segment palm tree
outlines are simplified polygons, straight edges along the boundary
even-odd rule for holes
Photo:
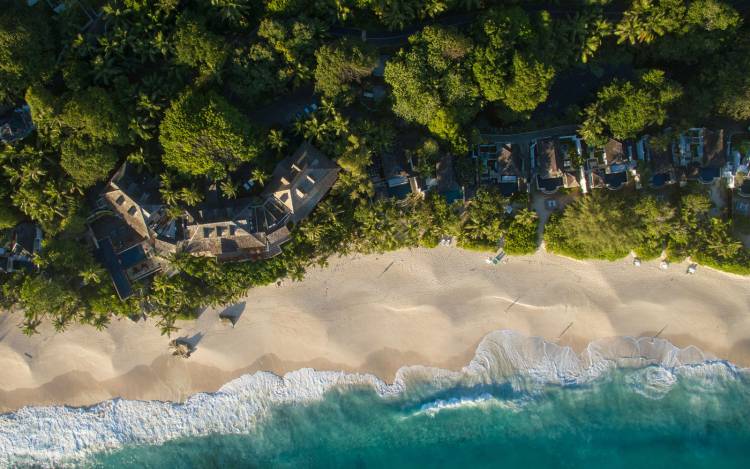
[[[66,315],[58,315],[53,319],[52,323],[54,328],[56,332],[63,332],[71,322],[71,318]]]
[[[262,187],[269,178],[269,176],[266,172],[259,168],[256,168],[252,170],[251,175],[252,179]]]
[[[171,205],[167,207],[166,211],[167,215],[171,220],[175,220],[179,218],[183,215],[183,212],[181,208],[175,205]]]
[[[21,170],[23,177],[35,182],[39,182],[42,176],[46,175],[46,171],[37,164],[31,163],[26,163],[21,166]]]
[[[333,118],[330,122],[330,127],[334,132],[337,137],[341,135],[349,132],[349,121],[340,114],[336,113]]]
[[[107,327],[110,322],[110,318],[108,314],[98,314],[93,320],[92,325],[99,331],[101,331]]]
[[[79,273],[80,277],[81,277],[84,284],[85,285],[99,284],[104,275],[104,270],[97,265],[93,265]]]
[[[22,322],[22,330],[23,334],[27,336],[31,336],[37,333],[37,328],[41,325],[42,321],[38,317],[34,316],[30,318],[28,317]]]
[[[417,17],[416,6],[412,0],[377,0],[374,6],[374,10],[386,27],[392,30],[398,30],[403,29],[406,24]]]
[[[169,317],[163,317],[157,322],[157,326],[159,326],[161,335],[164,336],[171,337],[172,333],[179,331],[179,328],[175,324],[175,318]]]
[[[317,117],[314,115],[307,119],[304,123],[303,130],[303,135],[305,139],[313,139],[317,141],[320,141],[325,131],[327,125],[323,122],[319,121]]]
[[[603,39],[612,34],[612,24],[603,19],[598,19],[594,25],[594,31],[586,37],[582,46],[581,59],[583,63],[587,63],[588,59],[593,56],[600,47],[603,41]]]
[[[333,101],[328,99],[322,98],[321,100],[321,104],[320,109],[323,114],[331,116],[331,115],[335,115],[337,112]]]
[[[315,223],[309,222],[304,224],[299,228],[302,234],[308,243],[315,245],[319,245],[324,233],[324,229],[322,225]]]
[[[429,0],[423,8],[423,16],[427,16],[431,18],[435,17],[447,9],[447,6],[444,0]]]
[[[220,189],[223,194],[226,198],[233,199],[237,197],[238,193],[238,189],[237,185],[230,180],[225,180],[220,183]]]
[[[166,205],[171,206],[176,206],[179,199],[179,195],[178,192],[170,188],[165,188],[160,188],[160,192],[162,199]]]
[[[270,129],[268,137],[268,141],[271,148],[275,150],[279,155],[287,145],[282,131],[277,129]]]
[[[202,198],[202,194],[195,188],[184,187],[179,190],[179,197],[186,205],[190,206],[194,206],[201,202]]]
[[[304,134],[305,130],[305,121],[304,117],[300,116],[295,119],[293,123],[293,130],[295,134],[300,136]]]
[[[640,27],[638,18],[631,14],[631,12],[626,12],[623,18],[617,26],[615,30],[615,34],[618,38],[616,43],[620,44],[627,42],[633,45],[639,41],[640,35]]]
[[[219,9],[219,16],[228,23],[235,25],[241,25],[244,21],[244,16],[249,10],[248,0],[211,0],[211,5]]]

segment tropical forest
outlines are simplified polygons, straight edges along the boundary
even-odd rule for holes
[[[0,272],[2,314],[14,314],[27,335],[50,323],[59,332],[75,322],[103,329],[115,318],[152,318],[165,336],[177,331],[177,321],[195,317],[203,308],[235,302],[251,287],[303,279],[306,270],[336,256],[454,243],[459,248],[522,256],[541,250],[579,259],[682,259],[740,275],[750,275],[750,192],[750,179],[745,182],[750,154],[750,5],[743,1],[718,0],[6,0],[0,12],[0,124],[5,125],[0,151],[0,229],[5,257],[15,255],[23,225],[37,228],[42,244],[29,252],[29,264]],[[157,182],[155,194],[170,220],[179,220],[215,201],[260,198],[279,164],[306,143],[340,167],[334,184],[306,219],[289,227],[290,237],[278,255],[249,262],[226,262],[188,252],[160,253],[163,269],[132,282],[132,295],[121,295],[93,236],[104,189],[122,165]],[[609,190],[618,165],[607,161],[595,167],[599,148],[610,156],[617,143],[623,150],[627,177],[618,190]],[[517,169],[512,175],[495,164],[507,150]],[[544,173],[560,174],[560,188],[544,189]],[[393,168],[410,183],[406,194],[396,191]],[[721,148],[722,165],[714,165],[709,142]],[[698,155],[695,179],[687,168],[690,151]],[[553,168],[544,167],[543,157],[556,149]],[[664,173],[675,184],[653,185]],[[666,156],[670,167],[656,165],[656,155]],[[717,171],[706,183],[707,168]]]

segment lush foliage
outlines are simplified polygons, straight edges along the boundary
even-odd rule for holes
[[[357,95],[355,86],[361,83],[363,79],[371,74],[377,65],[378,58],[376,50],[367,48],[347,40],[321,46],[316,52],[315,89],[324,96],[331,99],[339,99],[350,104]]]
[[[54,36],[50,26],[48,17],[45,13],[39,14],[31,11],[20,2],[9,2],[3,6],[3,12],[0,16],[0,107],[14,101],[18,96],[22,96],[26,87],[30,84],[40,82],[48,78],[53,70],[55,58]]]
[[[409,38],[411,48],[407,51],[403,50],[394,58],[387,63],[385,70],[385,79],[392,87],[394,99],[393,109],[396,114],[409,121],[427,126],[434,134],[460,146],[463,137],[460,132],[461,126],[469,122],[479,110],[478,89],[471,79],[468,62],[473,45],[470,39],[454,30],[430,26]]]
[[[481,188],[469,203],[463,218],[458,236],[459,246],[466,248],[493,251],[502,246],[506,252],[513,254],[526,254],[533,253],[537,248],[536,236],[538,221],[537,214],[526,209],[514,209],[510,200],[502,196],[497,190]]]
[[[690,255],[697,262],[727,271],[745,274],[750,273],[750,252],[732,235],[730,223],[722,219],[709,216],[712,204],[706,193],[689,191],[684,193],[673,202],[659,201],[650,195],[625,197],[618,195],[584,197],[568,206],[562,213],[553,217],[545,228],[544,239],[548,250],[581,259],[594,258],[613,260],[624,257],[632,251],[645,259],[658,257],[664,252],[678,260]]]
[[[24,311],[24,330],[31,334],[44,320],[61,329],[76,321],[104,328],[113,315],[153,315],[165,333],[173,333],[177,319],[192,317],[201,307],[236,300],[247,288],[284,278],[300,279],[308,265],[324,263],[330,255],[436,245],[448,235],[465,247],[521,254],[536,251],[540,228],[527,200],[503,198],[495,189],[476,186],[476,166],[466,151],[481,132],[512,133],[580,123],[588,144],[698,126],[746,127],[750,112],[750,34],[741,14],[723,0],[659,0],[556,2],[546,12],[540,3],[469,0],[105,0],[90,3],[102,16],[91,24],[78,7],[56,15],[43,0],[32,7],[15,0],[0,10],[0,119],[25,102],[30,108],[36,130],[23,140],[0,148],[0,237],[7,240],[16,223],[32,220],[44,230],[45,241],[34,271],[1,275],[2,305]],[[102,184],[125,159],[161,180],[159,191],[171,217],[202,201],[213,183],[227,199],[258,195],[276,163],[306,139],[342,166],[335,187],[308,219],[294,228],[282,254],[265,262],[230,264],[180,255],[168,260],[170,273],[134,284],[135,296],[122,303],[87,241],[86,221]],[[703,194],[684,193],[667,200],[619,194],[585,196],[551,219],[543,235],[549,250],[577,257],[617,258],[632,250],[642,257],[686,257],[723,270],[748,274],[748,252],[734,239],[730,224]],[[467,202],[449,205],[437,189],[399,201],[382,197],[385,161],[432,181],[450,181],[442,172],[451,161],[454,186],[466,186]],[[385,83],[384,100],[361,101],[360,92]],[[385,82],[371,75],[379,57],[386,57]],[[359,28],[375,33],[363,43]],[[242,184],[250,177],[256,184],[249,192]],[[665,149],[674,136],[665,133],[662,144]],[[612,12],[626,8],[620,19]]]
[[[473,64],[473,72],[484,96],[490,101],[501,101],[514,112],[531,111],[547,99],[549,88],[555,75],[555,68],[545,61],[547,53],[545,49],[551,48],[551,44],[544,44],[544,34],[537,31],[547,27],[540,18],[530,18],[519,6],[504,10],[497,10],[488,15],[482,25],[482,31],[479,41],[483,45],[475,49],[476,58]]]
[[[268,18],[262,20],[258,29],[258,41],[252,42],[243,47],[237,47],[234,52],[228,72],[228,89],[248,105],[258,104],[291,89],[302,86],[313,78],[315,67],[315,52],[320,42],[322,25],[315,19],[299,17],[292,20],[279,20]]]
[[[241,113],[224,99],[216,94],[190,90],[175,100],[165,114],[164,119],[160,127],[160,142],[164,149],[163,161],[166,166],[186,175],[197,176],[206,175],[215,179],[222,179],[231,171],[235,170],[241,163],[249,161],[256,156],[260,148],[252,128]]]
[[[615,82],[602,89],[597,95],[597,101],[585,109],[585,120],[582,125],[581,134],[590,144],[604,144],[608,136],[622,140],[634,138],[651,126],[663,124],[666,119],[668,106],[681,96],[682,91],[680,85],[667,79],[661,70],[651,70],[641,74],[637,82]]]

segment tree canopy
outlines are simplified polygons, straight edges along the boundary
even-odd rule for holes
[[[55,59],[55,43],[54,36],[49,24],[49,18],[45,12],[31,9],[20,2],[13,1],[5,4],[0,12],[0,106],[10,103],[23,96],[27,87],[32,83],[37,83],[49,78],[54,69]]]
[[[539,53],[544,49],[541,37],[536,30],[542,27],[537,20],[533,21],[519,6],[510,8],[493,10],[484,20],[479,38],[480,45],[475,48],[475,57],[472,69],[481,90],[486,99],[490,101],[500,101],[513,111],[518,112],[531,111],[547,99],[548,92],[555,75],[554,67],[544,62]]]
[[[258,137],[245,117],[223,98],[211,92],[188,90],[173,102],[165,114],[164,119],[160,127],[160,142],[164,150],[163,161],[166,166],[186,175],[193,176],[208,176],[215,179],[223,179],[229,171],[236,169],[241,163],[252,160],[258,153],[261,147]]]
[[[315,66],[315,53],[320,43],[322,32],[322,24],[317,20],[303,16],[292,19],[284,20],[265,18],[260,22],[257,33],[259,40],[250,44],[246,47],[235,48],[228,71],[228,87],[232,93],[250,105],[266,102],[271,97],[300,86],[312,80]]]
[[[361,45],[345,39],[334,43],[322,45],[316,52],[315,89],[324,96],[333,99],[339,99],[350,104],[356,96],[356,90],[355,86],[361,82],[364,77],[370,76],[377,65],[378,59],[377,50]]]
[[[675,102],[682,94],[682,86],[666,78],[664,72],[659,70],[650,70],[642,73],[636,81],[615,81],[598,92],[596,101],[586,108],[584,121],[581,128],[581,133],[585,140],[591,144],[604,144],[608,136],[623,140],[633,138],[650,126],[664,124],[669,105]]]
[[[409,121],[425,125],[436,135],[454,143],[461,142],[460,128],[476,115],[480,106],[478,88],[471,79],[469,68],[469,59],[473,44],[471,40],[454,30],[435,26],[429,26],[409,38],[410,49],[401,51],[387,63],[385,70],[385,80],[392,88],[394,100],[393,110],[398,115]]]
[[[178,18],[175,34],[175,53],[177,62],[196,68],[204,75],[216,75],[223,65],[227,56],[227,52],[225,43],[221,36],[217,35],[206,29],[205,23],[197,16],[190,13],[185,13]]]

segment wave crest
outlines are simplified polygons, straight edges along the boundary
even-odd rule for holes
[[[333,388],[371,387],[383,398],[417,398],[453,388],[479,388],[490,385],[508,385],[516,393],[532,393],[550,385],[582,385],[601,377],[616,367],[643,369],[630,384],[633,390],[651,398],[663,396],[682,378],[691,378],[691,383],[701,389],[715,384],[717,380],[734,379],[744,371],[727,362],[708,356],[695,347],[679,348],[664,339],[620,337],[592,342],[580,356],[571,349],[534,337],[528,337],[509,331],[496,331],[487,335],[480,344],[472,361],[459,372],[421,366],[404,367],[398,371],[393,384],[387,384],[373,375],[303,369],[291,372],[282,377],[264,371],[242,376],[226,384],[215,393],[198,393],[182,403],[114,399],[84,409],[61,406],[25,407],[13,413],[0,415],[0,467],[27,463],[53,465],[82,458],[93,452],[112,449],[131,444],[156,444],[177,438],[222,433],[249,433],[273,406],[318,401]],[[477,404],[490,399],[485,394],[466,400],[434,400],[420,410],[429,413],[452,407]]]

